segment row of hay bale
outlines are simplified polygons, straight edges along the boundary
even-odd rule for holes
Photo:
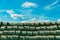
[[[0,22],[0,40],[60,40],[60,22],[36,22],[22,23],[14,23],[4,22]]]
[[[40,36],[38,35],[42,36],[41,35],[43,36],[48,35],[60,35],[60,30],[52,31],[21,31],[17,30],[19,31],[15,30],[3,30],[5,31],[0,31],[0,35],[12,35],[25,36],[37,36],[35,35]]]
[[[54,25],[52,26],[0,26],[0,31],[3,30],[19,30],[30,31],[38,31],[41,30],[39,31],[44,30],[60,30],[60,26]]]
[[[22,23],[14,23],[4,22],[0,22],[1,27],[3,25],[5,25],[16,26],[14,25],[18,26],[16,25],[23,26],[44,26],[47,25],[45,26],[56,25],[60,25],[60,22],[34,22]]]
[[[6,35],[8,36],[4,35],[1,35],[0,38],[0,40],[60,40],[60,36],[55,36],[51,35],[43,36],[23,36],[11,35]]]

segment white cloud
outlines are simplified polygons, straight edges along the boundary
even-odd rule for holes
[[[56,20],[59,21],[60,21],[60,19]]]
[[[10,14],[10,15],[13,19],[17,19],[19,17],[23,19],[25,15],[19,14],[14,14],[16,13],[12,10],[7,10],[6,12]]]
[[[42,14],[41,16],[40,14],[40,18],[38,15],[39,18],[34,17],[36,18],[31,17],[33,18],[26,20],[22,21],[20,21],[24,23],[25,22],[44,22],[48,21],[46,22],[52,21],[47,19],[47,20],[45,19],[49,17],[46,17],[46,16]]]
[[[27,20],[21,21],[22,23],[27,22],[50,22],[52,20],[41,20],[35,19],[37,20]]]
[[[33,17],[26,20],[20,21],[24,23],[25,22],[53,22],[58,18],[55,18],[51,17],[53,18],[45,16],[46,15],[42,14],[40,16],[39,15],[37,19],[37,17]],[[60,20],[60,19],[58,20],[59,22]]]
[[[59,2],[56,0],[56,1],[49,5],[49,6],[53,6]]]
[[[35,7],[39,6],[35,3],[31,2],[26,2],[21,5],[24,9],[25,8]]]
[[[60,1],[56,0],[55,2],[51,3],[51,4],[44,7],[44,9],[48,9],[46,10],[53,8],[55,5],[56,7],[56,4]]]
[[[22,21],[20,22],[35,22],[36,20],[36,18],[31,18],[33,19],[30,19]]]
[[[35,22],[42,22],[51,21],[47,19],[46,21],[46,17],[45,17],[42,19],[38,18],[40,19],[34,18],[33,18],[29,21],[32,22],[30,21]]]
[[[36,21],[36,18],[31,19],[34,21]]]

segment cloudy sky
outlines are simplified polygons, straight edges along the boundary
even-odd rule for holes
[[[7,22],[34,22],[47,21],[60,21],[60,0],[0,0],[0,21]]]

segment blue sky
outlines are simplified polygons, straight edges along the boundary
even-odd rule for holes
[[[0,21],[7,22],[34,22],[47,21],[60,21],[60,0],[0,0]]]

